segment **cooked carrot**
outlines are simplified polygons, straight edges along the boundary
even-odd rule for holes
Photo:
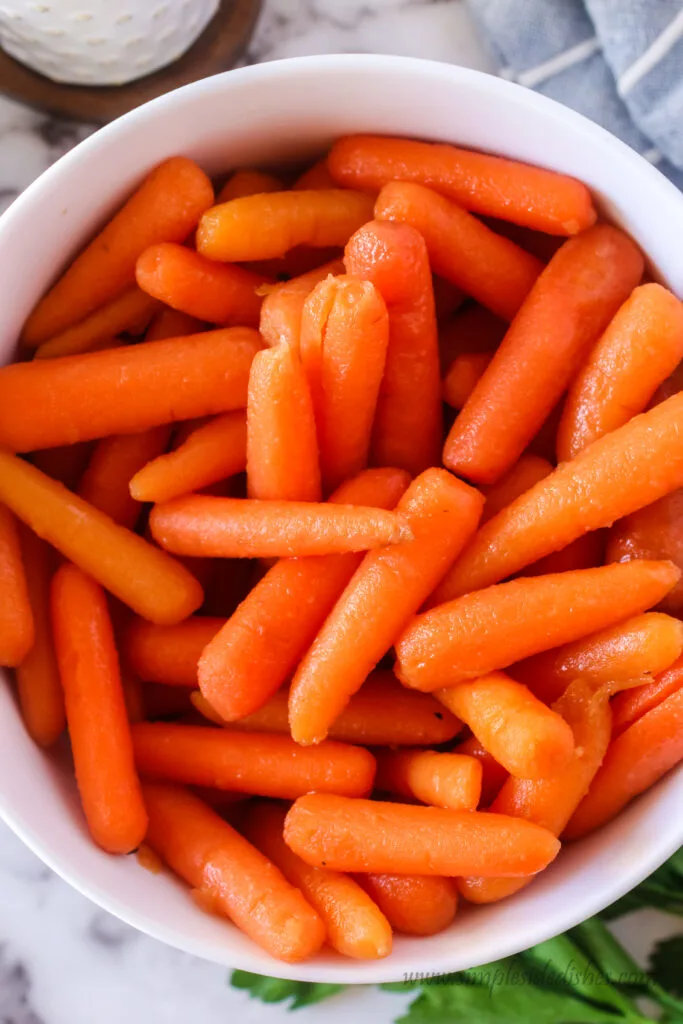
[[[549,554],[528,566],[520,573],[524,576],[537,576],[596,567],[604,564],[605,542],[604,531],[598,530],[581,536],[559,551]],[[649,556],[656,559],[667,560],[667,555]]]
[[[392,941],[391,926],[379,908],[356,881],[344,874],[321,867],[310,866],[288,848],[284,840],[283,833],[286,809],[275,804],[259,803],[249,811],[244,830],[247,838],[280,869],[287,880],[298,889],[320,915],[326,927],[327,940],[331,947],[343,955],[358,959],[381,959],[391,953]]]
[[[370,135],[356,135],[340,139],[333,146],[328,158],[328,167],[333,178],[339,185],[361,189],[378,190],[392,180],[411,181],[430,187],[474,212],[507,220],[552,234],[571,235],[590,227],[597,217],[588,189],[576,179],[515,161],[451,146]]]
[[[579,639],[642,612],[656,604],[680,577],[680,571],[671,562],[642,560],[546,576],[517,579],[465,595],[422,614],[407,628],[396,645],[398,660],[397,675],[405,684],[424,691],[431,691],[465,681],[513,664],[521,659]]]
[[[475,810],[478,805],[481,793],[482,775],[481,765],[475,758],[456,753],[443,753],[431,751],[408,750],[382,753],[378,758],[375,788],[386,793],[393,793],[400,797],[443,808]]]
[[[327,159],[323,158],[312,165],[297,178],[291,188],[296,191],[305,190],[334,189],[336,186],[327,166]]]
[[[549,461],[531,452],[525,452],[499,481],[485,491],[486,499],[482,519],[482,523],[487,521],[552,472],[553,466]]]
[[[150,821],[147,841],[154,851],[182,878],[192,886],[203,908],[228,917],[240,929],[274,957],[292,963],[298,962],[317,952],[325,938],[325,928],[319,916],[307,902],[299,890],[289,884],[278,869],[214,811],[197,797],[181,787],[146,784],[144,790]]]
[[[130,731],[121,682],[114,635],[105,594],[93,580],[75,566],[67,563],[58,570],[53,580],[51,599],[55,648],[65,700],[67,720],[77,782],[84,813],[93,839],[107,852],[123,854],[135,850],[144,839],[147,828],[147,816],[134,763]]]
[[[476,527],[484,501],[479,493],[439,468],[426,471],[412,483],[396,508],[412,529],[414,540],[367,555],[344,591],[294,675],[290,693],[290,722],[293,736],[299,743],[315,743],[325,738],[331,725],[377,663],[392,645],[466,542]]]
[[[678,488],[658,500],[618,520],[609,530],[607,542],[606,562],[623,561],[634,558],[666,558],[683,568],[683,489]],[[680,616],[683,611],[683,585],[681,581],[665,596],[660,605],[661,610]]]
[[[449,322],[439,329],[439,342],[441,369],[445,372],[457,356],[465,353],[482,352],[492,353],[498,346],[505,334],[508,325],[482,306],[469,304]]]
[[[164,423],[228,411],[245,406],[250,365],[261,344],[258,333],[248,328],[227,328],[200,334],[50,360],[10,365],[0,369],[0,444],[15,451],[26,451],[117,434],[138,432]]]
[[[448,368],[442,384],[442,399],[453,408],[458,410],[463,408],[491,361],[492,355],[486,352],[462,353],[455,358]]]
[[[389,337],[389,320],[384,300],[373,284],[346,276],[329,276],[315,287],[305,302],[301,319],[300,349],[313,403],[320,455],[320,464],[324,489],[329,492],[365,468],[367,464],[376,405],[383,374]]]
[[[376,219],[410,224],[420,232],[426,243],[432,269],[503,319],[509,321],[515,316],[543,267],[542,262],[503,236],[495,233],[465,209],[429,188],[407,181],[393,181],[383,187],[375,204],[374,213]]]
[[[302,245],[314,248],[345,245],[352,234],[372,217],[373,198],[361,192],[339,189],[288,191],[244,197],[213,207],[202,215],[197,232],[197,250],[207,258],[221,261],[240,262],[268,259],[282,256],[295,246]]]
[[[375,771],[375,758],[365,749],[333,741],[311,749],[300,748],[290,737],[263,733],[250,733],[200,726],[187,726],[164,723],[140,723],[132,727],[136,763],[141,773],[154,778],[284,799],[293,799],[311,790],[357,797],[368,793],[372,787]]]
[[[519,662],[511,668],[512,675],[527,685],[540,699],[549,704],[558,699],[572,680],[582,678],[596,687],[612,681],[624,682],[646,676],[655,676],[669,668],[679,657],[683,648],[683,623],[665,614],[648,612],[632,618],[553,650],[549,650]]]
[[[669,696],[683,685],[683,658],[680,657],[666,669],[657,673],[653,681],[640,686],[628,689],[616,695],[612,702],[613,724],[613,733],[617,735]]]
[[[219,264],[184,246],[174,243],[159,243],[148,248],[139,257],[136,264],[136,278],[138,286],[145,293],[177,310],[187,313],[198,319],[219,325],[258,326],[262,299],[258,291],[269,279],[233,264]]]
[[[542,557],[563,548],[583,534],[609,525],[683,485],[683,433],[679,430],[683,410],[683,394],[676,395],[595,442],[569,463],[563,464],[484,525],[433,596],[434,602],[441,602],[504,579]]]
[[[22,341],[26,346],[36,346],[88,316],[135,282],[135,262],[142,251],[156,242],[169,241],[182,242],[197,224],[201,215],[213,202],[213,190],[209,179],[194,162],[184,157],[172,157],[153,169],[139,187],[96,237],[70,265],[68,269],[38,304],[24,326]]]
[[[493,483],[513,465],[542,425],[568,385],[588,347],[595,341],[640,279],[643,269],[643,256],[627,236],[610,225],[600,224],[564,244],[540,275],[480,381],[451,430],[444,449],[445,466],[477,483]]]
[[[356,879],[385,915],[394,930],[410,935],[427,936],[437,934],[449,926],[455,918],[458,902],[457,887],[451,878],[425,875],[359,874]]]
[[[558,461],[566,461],[576,456],[595,440],[619,427],[646,408],[657,388],[672,372],[683,357],[683,304],[670,291],[655,283],[649,283],[635,289],[616,314],[572,382],[565,402],[557,438]]]
[[[452,876],[475,874],[515,877],[536,873],[546,867],[557,854],[560,844],[548,831],[529,822],[501,815],[475,811],[462,811],[348,798],[327,794],[311,794],[298,798],[286,816],[284,835],[286,844],[308,863],[341,871]]]
[[[184,619],[201,604],[203,593],[195,578],[174,560],[125,528],[117,525],[107,516],[23,460],[0,450],[0,499],[34,531],[140,615],[158,623],[173,623]]]
[[[259,328],[265,343],[271,347],[281,344],[289,345],[294,351],[298,351],[303,307],[306,299],[315,286],[329,275],[343,274],[345,264],[340,260],[335,260],[304,274],[269,289],[264,299],[262,307]]]
[[[636,796],[646,790],[683,759],[683,686],[679,688],[639,718],[611,742],[604,760],[587,793],[563,833],[563,839],[578,839],[609,821]]]
[[[81,442],[32,452],[30,458],[32,463],[40,470],[48,476],[62,483],[70,490],[76,490],[94,450],[94,442]]]
[[[124,292],[91,314],[83,320],[49,339],[37,349],[36,358],[47,359],[83,353],[99,349],[100,344],[114,338],[121,333],[141,334],[150,321],[158,306],[158,302],[136,286]]]
[[[248,386],[246,459],[248,494],[252,499],[281,501],[319,502],[322,496],[321,479],[313,403],[306,374],[298,354],[285,344],[258,352],[252,363]]]
[[[349,274],[374,283],[384,300],[389,314],[389,343],[384,374],[377,405],[372,444],[372,459],[376,464],[400,466],[415,475],[430,466],[437,465],[442,434],[442,418],[437,330],[430,270],[426,247],[421,235],[408,225],[374,221],[361,228],[350,240],[345,251],[345,264]]]
[[[160,312],[153,318],[145,334],[145,341],[154,341],[196,334],[201,331],[203,324],[189,315],[170,308],[162,308]]]
[[[23,560],[17,523],[10,509],[0,503],[0,665],[14,667],[20,664],[29,652],[34,642],[35,634],[33,615]]]
[[[254,169],[239,169],[233,173],[216,196],[216,203],[223,203],[234,199],[257,194],[281,191],[284,187],[281,179],[270,173]]]
[[[456,747],[456,752],[476,758],[482,766],[482,780],[480,805],[484,808],[488,808],[506,780],[509,774],[483,746],[475,736],[471,736]]]
[[[282,559],[273,566],[256,585],[213,640],[207,644],[199,665],[199,684],[205,698],[225,720],[232,721],[257,711],[292,673],[362,560],[362,554],[350,553],[325,557]],[[382,508],[394,508],[408,485],[408,476],[401,470],[378,469],[366,471],[340,487],[330,498],[331,505],[361,501]]]
[[[172,626],[161,626],[137,618],[130,621],[122,634],[121,651],[126,662],[135,674],[143,680],[161,683],[169,686],[190,687],[197,685],[197,664],[203,650],[218,632],[225,621],[221,618],[208,616],[192,616]]]

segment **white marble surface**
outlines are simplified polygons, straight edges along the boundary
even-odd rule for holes
[[[281,1006],[265,1007],[228,987],[226,969],[189,957],[135,932],[92,905],[44,867],[4,825],[0,824],[0,1023],[5,1024],[183,1024],[223,1024],[234,1016],[245,1024],[265,1020],[276,1024],[288,1015]],[[476,38],[463,0],[265,0],[263,14],[246,58],[251,62],[298,55],[358,51],[420,56],[491,70],[491,63]],[[25,186],[88,132],[88,127],[61,123],[0,97],[0,210],[4,209]],[[384,1024],[399,1016],[408,998],[357,988],[318,1007],[299,1011],[294,1019],[304,1024],[324,1018],[332,1024],[351,1016]],[[676,924],[662,915],[646,912],[620,924],[619,931],[639,959],[645,956],[652,939],[673,932]]]

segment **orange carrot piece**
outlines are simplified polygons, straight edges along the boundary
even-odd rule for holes
[[[147,816],[134,763],[130,731],[122,688],[114,636],[105,594],[93,580],[75,566],[67,563],[58,570],[52,582],[52,620],[56,653],[64,693],[68,726],[79,792],[88,827],[95,842],[109,853],[130,853],[140,845],[147,830]]]
[[[414,475],[439,463],[439,450],[442,434],[442,417],[437,329],[430,269],[426,247],[421,235],[408,225],[374,221],[361,228],[350,240],[345,251],[345,263],[348,274],[374,283],[386,304],[389,316],[389,338],[384,375],[377,404],[372,444],[372,460],[378,465],[394,465],[406,469]]]
[[[284,343],[298,353],[303,309],[306,298],[317,284],[331,274],[335,275],[343,273],[345,264],[340,260],[334,260],[304,274],[269,289],[264,299],[261,311],[259,329],[265,343],[271,347]]]
[[[490,353],[483,352],[479,353],[462,353],[455,358],[448,368],[442,384],[442,396],[444,401],[456,410],[463,408],[491,361],[492,357]]]
[[[197,665],[202,652],[224,624],[224,619],[210,616],[192,616],[172,626],[159,626],[141,619],[131,619],[122,634],[121,651],[127,664],[135,674],[145,681],[161,683],[169,686],[190,687],[197,685]]]
[[[607,562],[624,561],[634,558],[667,558],[683,569],[683,489],[678,488],[669,494],[621,519],[613,525],[608,534],[606,557]],[[681,581],[666,595],[660,604],[661,610],[680,616],[683,612],[683,585]]]
[[[248,328],[227,328],[200,334],[50,360],[10,365],[0,369],[0,444],[15,451],[26,451],[123,433],[134,433],[177,420],[227,411],[245,406],[250,365],[261,344],[258,333]]]
[[[150,821],[147,841],[154,851],[182,878],[192,886],[203,908],[228,917],[241,930],[274,957],[295,964],[316,953],[325,940],[325,928],[319,916],[307,902],[299,890],[289,884],[278,869],[214,811],[197,797],[181,787],[146,784],[144,790]]]
[[[282,501],[320,502],[322,495],[317,436],[312,399],[305,371],[299,356],[285,345],[258,352],[252,364],[248,387],[246,459],[248,494],[252,499]]]
[[[153,318],[145,334],[145,341],[154,341],[196,334],[200,332],[203,326],[202,322],[187,314],[170,308],[162,308],[160,312]]]
[[[390,955],[392,944],[391,926],[379,908],[356,881],[344,874],[321,867],[310,866],[288,848],[283,835],[286,808],[273,804],[259,803],[251,809],[244,828],[247,838],[280,869],[287,880],[298,889],[319,914],[326,926],[327,940],[331,947],[341,954],[357,959],[380,959]]]
[[[329,492],[366,467],[376,406],[384,369],[389,335],[389,320],[384,300],[373,284],[346,276],[328,277],[315,287],[305,302],[301,319],[300,349],[313,403],[320,455],[321,472],[325,491]]]
[[[543,267],[542,262],[506,238],[492,231],[460,205],[421,185],[405,181],[393,181],[383,187],[375,204],[374,213],[376,219],[410,224],[422,234],[426,243],[432,269],[503,319],[509,321],[515,316]]]
[[[323,863],[333,870],[360,872],[454,876],[476,874],[514,877],[536,873],[546,867],[557,854],[560,844],[548,831],[529,822],[497,814],[388,803],[317,793],[300,797],[287,814],[284,835],[286,844],[309,864],[319,866]]]
[[[335,189],[336,185],[331,175],[327,166],[327,159],[323,158],[312,165],[297,178],[292,186],[294,191],[308,190]]]
[[[443,877],[423,875],[359,874],[356,879],[384,914],[394,930],[406,934],[420,936],[434,935],[446,929],[454,920],[458,904],[458,895],[456,885],[453,879]]]
[[[683,357],[683,304],[670,291],[655,283],[649,283],[635,289],[617,312],[573,381],[565,402],[557,436],[558,461],[566,461],[576,456],[595,440],[619,427],[646,408],[657,388],[672,372]]]
[[[0,450],[0,499],[34,531],[139,614],[155,622],[169,624],[184,619],[201,604],[203,596],[201,588],[194,577],[178,563],[138,536],[116,524],[107,516],[23,460]]]
[[[340,139],[333,146],[328,158],[328,166],[333,179],[340,185],[361,189],[378,190],[392,180],[411,181],[430,187],[473,212],[503,219],[551,234],[572,235],[589,227],[595,222],[596,214],[587,188],[576,179],[515,161],[446,145],[369,135],[355,135]]]
[[[476,758],[482,766],[482,780],[480,805],[485,808],[489,807],[500,790],[503,784],[510,775],[483,746],[475,736],[471,736],[455,748],[458,753]]]
[[[531,452],[525,452],[519,459],[497,483],[485,490],[486,499],[482,519],[482,523],[487,521],[552,472],[553,466],[549,461]]]
[[[536,281],[489,366],[451,430],[444,449],[444,463],[448,468],[478,483],[493,483],[513,465],[542,425],[568,385],[588,347],[600,335],[639,280],[644,266],[642,254],[625,234],[610,225],[600,224],[564,244]]]
[[[480,494],[439,468],[426,471],[412,483],[396,508],[412,529],[414,540],[367,555],[344,591],[294,675],[290,693],[290,722],[293,736],[299,743],[315,743],[325,738],[331,725],[377,663],[391,646],[476,528],[483,502]]]
[[[407,750],[382,753],[378,758],[375,789],[407,799],[442,808],[475,810],[479,802],[482,782],[482,767],[475,758],[456,753],[443,753],[431,751]]]
[[[138,286],[144,293],[198,319],[219,325],[258,326],[262,299],[258,291],[269,279],[233,264],[219,264],[184,246],[174,243],[160,243],[146,249],[139,257],[136,264],[136,278]]]
[[[613,733],[617,735],[660,703],[683,685],[683,658],[680,657],[666,669],[657,673],[653,681],[638,687],[628,689],[616,695],[612,702],[613,724]]]
[[[60,482],[70,490],[76,490],[93,452],[95,445],[91,442],[81,442],[32,452],[30,457],[32,464],[48,476]]]
[[[680,577],[680,571],[672,563],[642,560],[547,576],[521,578],[468,594],[432,609],[417,617],[400,638],[396,646],[398,661],[397,675],[405,684],[424,691],[431,691],[465,681],[505,667],[531,655],[574,641],[640,613],[656,604]]]
[[[519,574],[525,576],[535,576],[598,567],[604,563],[605,544],[604,531],[595,531],[583,535],[559,551],[549,554],[528,566]],[[669,560],[667,555],[647,556],[656,560]]]
[[[281,191],[284,187],[281,179],[270,173],[254,169],[239,169],[233,173],[216,196],[216,202],[220,204],[234,199],[257,194]]]
[[[27,320],[22,335],[22,342],[28,346],[36,346],[88,316],[134,283],[136,260],[142,251],[156,242],[169,241],[182,242],[197,224],[201,215],[213,202],[213,190],[209,179],[193,161],[183,157],[172,157],[154,168],[125,204],[71,264],[64,274],[41,300]]]
[[[133,287],[98,309],[83,320],[49,339],[37,349],[36,358],[47,359],[83,353],[98,349],[101,343],[111,339],[122,333],[138,334],[143,332],[158,307],[156,300],[137,287]]]
[[[188,726],[165,723],[140,723],[131,727],[136,763],[142,775],[160,779],[283,799],[293,799],[312,790],[355,797],[363,796],[372,789],[375,771],[375,758],[363,748],[331,741],[311,749],[302,749],[288,736],[260,733],[250,733],[200,726]]]
[[[17,523],[10,509],[0,503],[0,666],[15,667],[22,662],[33,646],[35,635],[34,622],[22,553]]]
[[[469,304],[446,324],[439,329],[439,343],[441,370],[445,372],[457,356],[466,353],[482,352],[491,353],[497,348],[504,336],[508,325],[482,306]]]
[[[225,721],[233,721],[257,711],[292,673],[362,560],[362,554],[350,553],[325,557],[282,559],[273,566],[256,585],[213,640],[207,644],[199,666],[199,685],[203,695]],[[408,485],[408,476],[401,470],[377,469],[364,472],[338,489],[330,498],[330,504],[362,501],[380,508],[394,508]]]

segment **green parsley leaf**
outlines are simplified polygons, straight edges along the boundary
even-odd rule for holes
[[[277,1003],[291,1000],[290,1009],[296,1009],[317,1003],[334,995],[343,989],[343,985],[291,981],[284,979],[277,979],[250,973],[245,971],[234,970],[229,983],[235,988],[248,991],[252,998],[257,998],[266,1003]]]
[[[657,943],[650,957],[649,964],[650,973],[657,984],[674,995],[683,998],[683,934],[679,934]]]

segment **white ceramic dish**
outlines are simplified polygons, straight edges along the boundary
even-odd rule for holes
[[[296,59],[237,70],[191,85],[135,110],[82,143],[34,183],[0,220],[0,359],[8,360],[23,320],[56,273],[152,166],[171,154],[184,153],[198,160],[211,173],[319,153],[334,138],[349,132],[368,131],[453,142],[524,160],[575,175],[591,187],[605,212],[642,244],[659,279],[683,294],[683,196],[651,166],[600,128],[552,101],[504,81],[461,68],[404,58],[347,55]],[[110,912],[143,931],[189,953],[233,967],[300,980],[365,983],[403,979],[405,972],[444,973],[495,960],[559,933],[600,910],[638,883],[683,843],[683,768],[669,775],[598,834],[563,851],[555,864],[534,884],[507,902],[462,912],[448,931],[430,938],[397,937],[389,960],[359,963],[326,952],[308,964],[289,966],[271,959],[231,925],[197,910],[184,887],[167,876],[152,876],[132,858],[114,858],[99,851],[88,838],[71,778],[54,759],[35,748],[24,732],[9,686],[0,684],[0,815],[40,858],[77,889]]]

